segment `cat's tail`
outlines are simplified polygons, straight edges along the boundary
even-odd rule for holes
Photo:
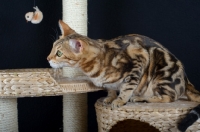
[[[199,91],[195,89],[194,85],[191,83],[190,82],[187,78],[186,83],[186,96],[187,96],[189,100],[197,102],[200,102],[200,92]]]
[[[181,132],[185,132],[188,127],[190,126],[200,118],[200,105],[197,106],[191,110],[189,114],[187,114],[187,116],[182,120],[178,126],[178,128]],[[192,83],[190,83],[190,82],[187,78],[186,80],[186,96],[187,96],[189,100],[197,102],[200,102],[200,92],[196,90]]]
[[[178,124],[178,128],[181,132],[185,132],[188,127],[190,126],[200,118],[200,105],[196,106],[192,111],[191,109],[190,113],[188,113],[184,119]]]

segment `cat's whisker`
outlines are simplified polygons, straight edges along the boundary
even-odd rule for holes
[[[56,39],[59,39],[59,36],[57,28],[56,29]]]
[[[56,41],[56,38],[52,35],[50,35],[51,39],[54,41]]]
[[[52,28],[52,29],[54,32],[56,36],[55,38],[56,40],[60,37],[58,37],[59,35],[58,34],[57,27],[56,29]]]
[[[56,32],[54,28],[51,29],[54,31],[55,35],[56,33]]]
[[[54,43],[54,40],[51,35],[50,38]]]

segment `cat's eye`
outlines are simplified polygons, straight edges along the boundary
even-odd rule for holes
[[[61,57],[63,53],[62,52],[58,50],[56,54],[58,57]]]

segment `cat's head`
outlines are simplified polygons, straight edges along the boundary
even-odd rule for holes
[[[61,30],[62,36],[60,36],[60,38],[54,42],[51,52],[47,58],[47,59],[49,62],[51,67],[56,68],[60,68],[66,66],[71,66],[75,67],[79,65],[79,63],[81,60],[90,58],[92,56],[91,53],[96,52],[96,53],[98,52],[98,48],[92,48],[94,47],[89,38],[88,38],[77,33],[72,29],[65,23],[61,20],[59,20],[59,25]]]

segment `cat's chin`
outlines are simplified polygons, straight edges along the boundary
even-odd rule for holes
[[[50,66],[53,68],[58,69],[56,68],[61,68],[67,66],[69,66],[63,63],[61,63],[57,64],[50,61],[49,62]]]
[[[50,65],[51,67],[55,69],[62,68],[61,66]]]

